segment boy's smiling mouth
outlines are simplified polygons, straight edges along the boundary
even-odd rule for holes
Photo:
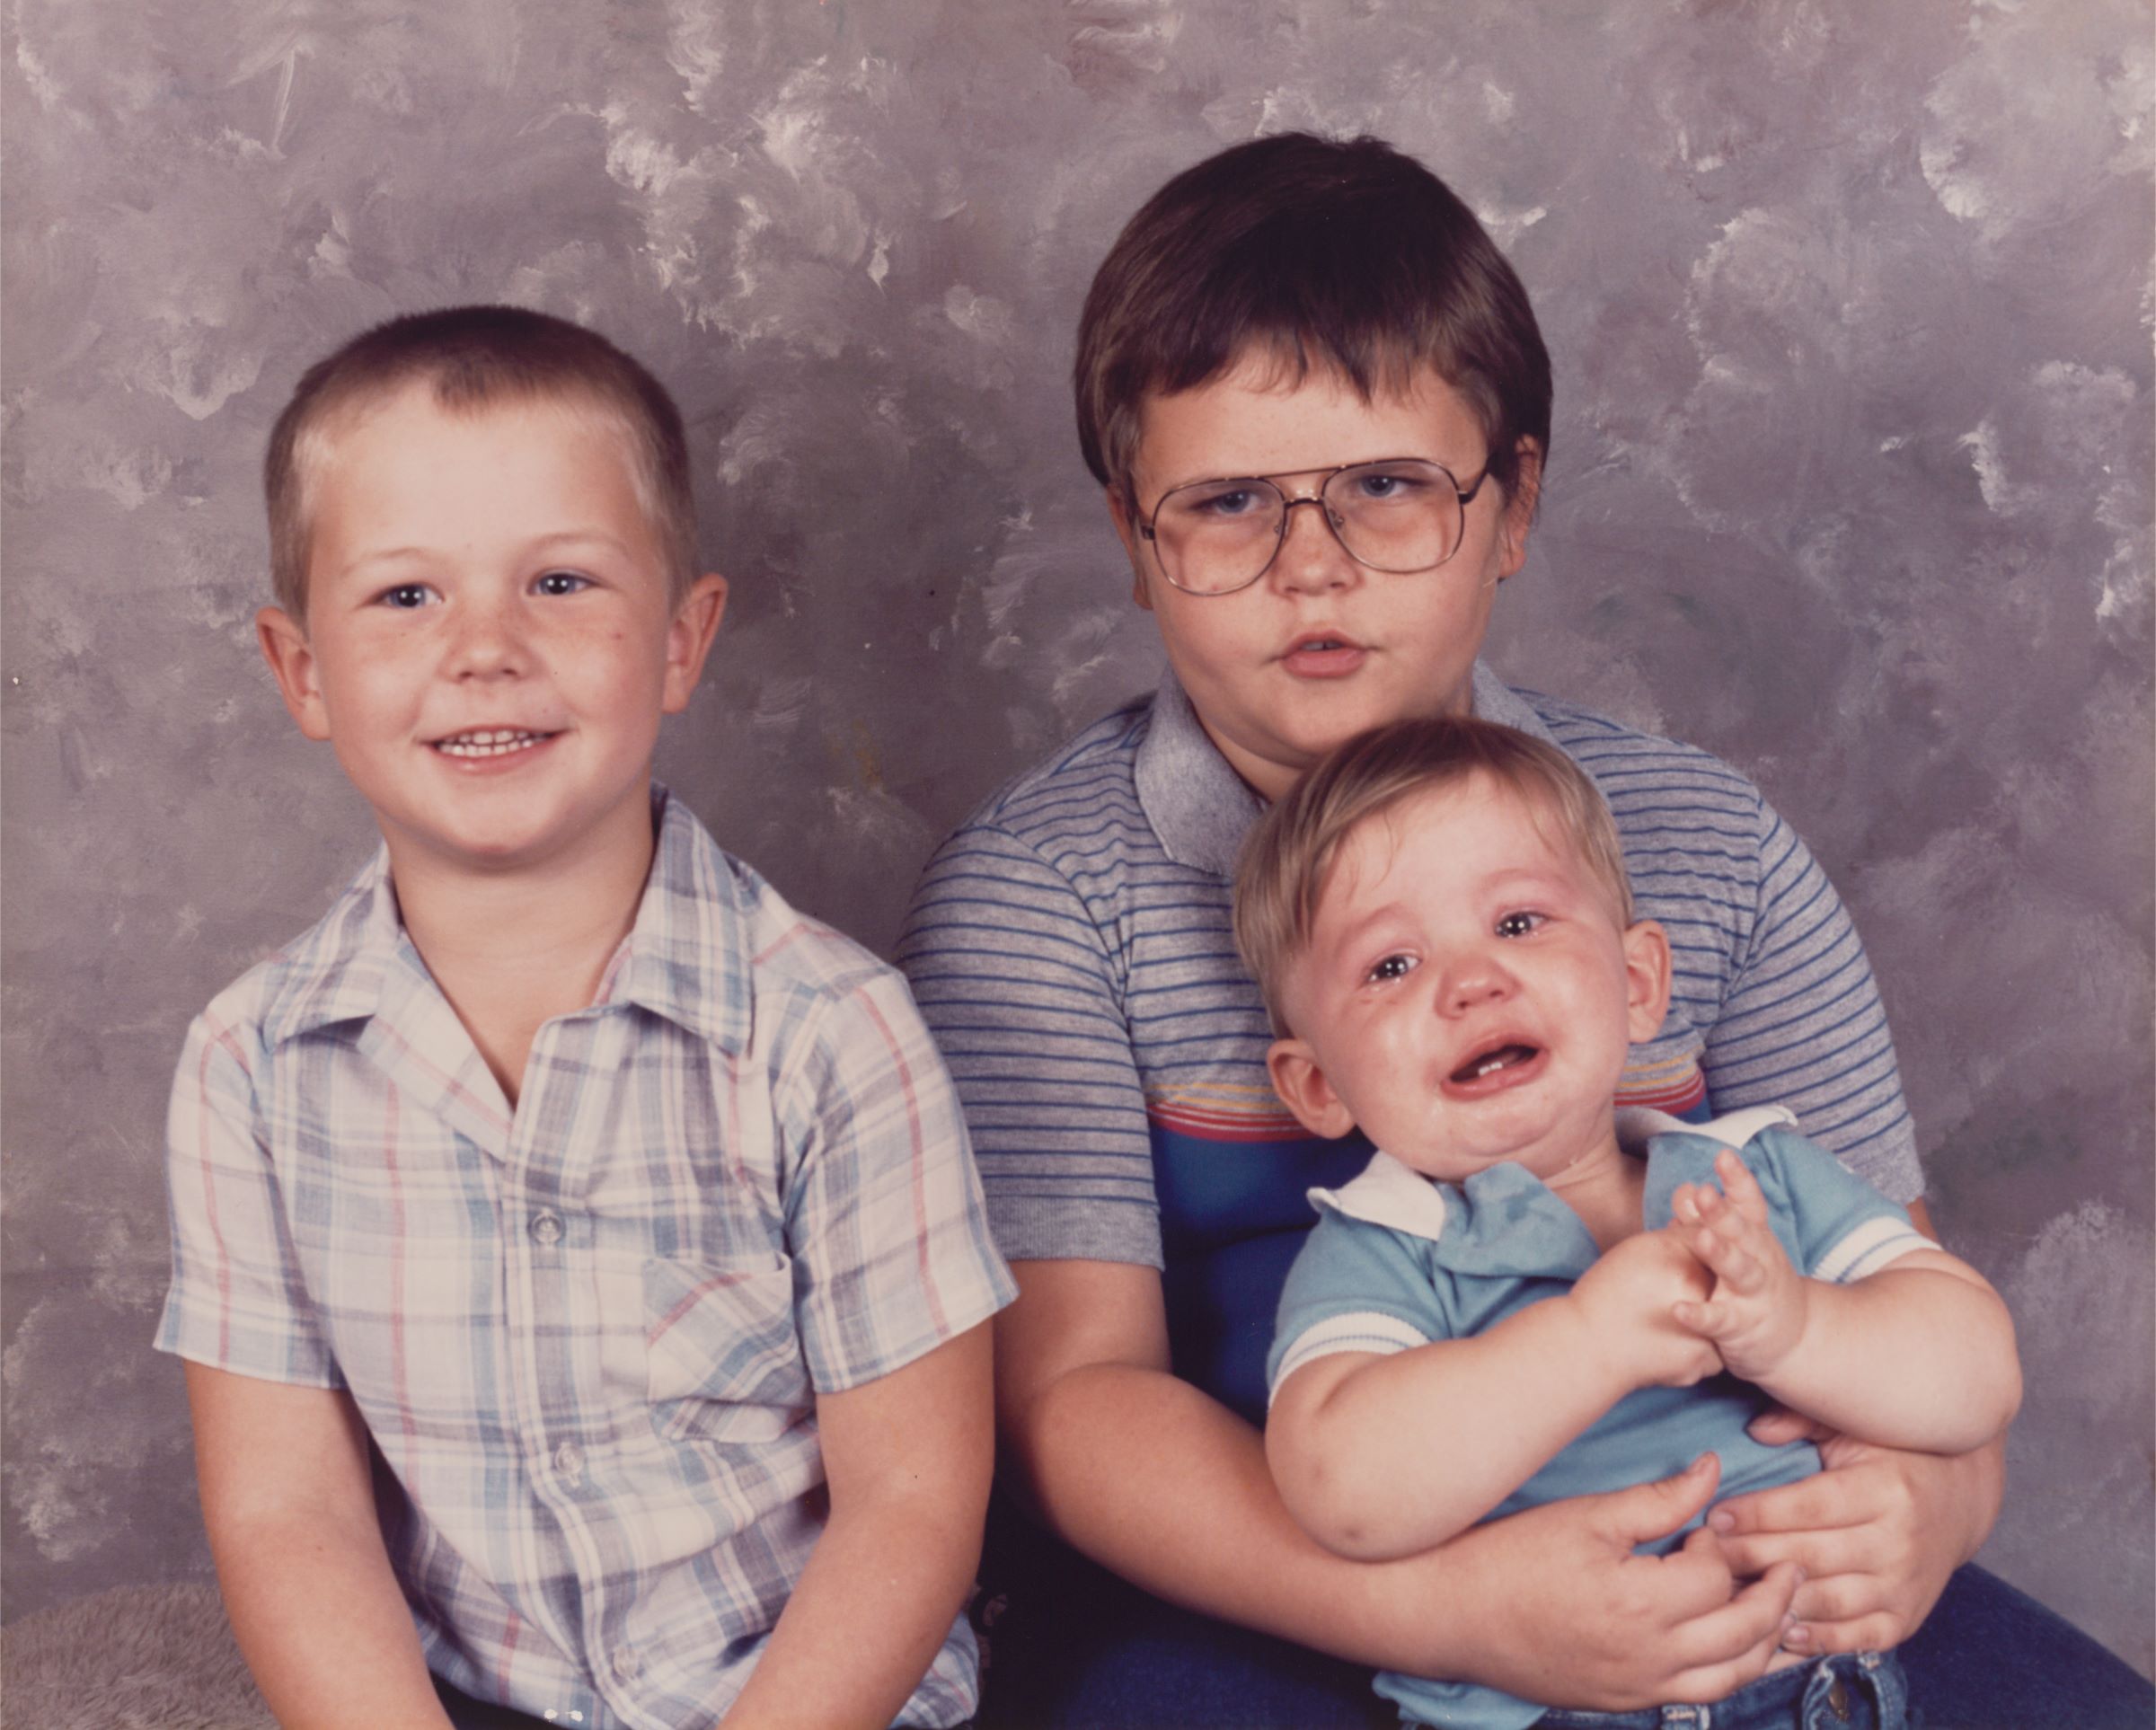
[[[442,755],[459,759],[479,759],[503,756],[531,748],[558,736],[554,733],[517,728],[482,728],[454,734],[430,742],[432,748]]]

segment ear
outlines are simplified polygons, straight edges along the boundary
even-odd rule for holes
[[[1313,1134],[1328,1138],[1341,1137],[1354,1127],[1354,1118],[1344,1100],[1332,1090],[1312,1047],[1303,1039],[1289,1037],[1276,1041],[1268,1049],[1267,1064],[1277,1094],[1300,1123]]]
[[[1642,920],[1627,928],[1621,937],[1626,966],[1628,1038],[1635,1044],[1652,1038],[1660,1028],[1669,1003],[1672,978],[1671,948],[1664,929],[1653,920]]]
[[[685,710],[699,682],[708,652],[722,617],[728,593],[726,578],[716,573],[706,573],[695,581],[680,605],[667,631],[661,713],[678,713]]]
[[[255,620],[259,643],[289,713],[307,738],[323,742],[331,738],[328,715],[320,684],[319,667],[304,626],[278,606],[268,606],[259,610]]]
[[[1517,445],[1518,464],[1515,482],[1507,498],[1498,529],[1500,560],[1498,572],[1500,581],[1516,573],[1524,565],[1529,535],[1539,499],[1542,468],[1542,453],[1535,440],[1523,437]]]
[[[1132,568],[1134,577],[1133,597],[1137,605],[1146,610],[1153,608],[1139,549],[1138,531],[1132,508],[1122,487],[1112,483],[1104,490],[1108,507],[1116,532]]]

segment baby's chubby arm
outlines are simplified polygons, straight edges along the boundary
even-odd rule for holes
[[[1680,1301],[1673,1312],[1676,1322],[1714,1346],[1729,1370],[1796,1410],[1856,1438],[1892,1447],[1957,1454],[1983,1445],[2002,1432],[2020,1402],[2020,1379],[2011,1320],[1995,1292],[1971,1267],[1940,1249],[1912,1251],[1877,1273],[1847,1284],[1807,1277],[1794,1268],[1769,1223],[1768,1205],[1756,1180],[1736,1152],[1723,1150],[1714,1166],[1719,1185],[1683,1185],[1673,1197],[1674,1229],[1714,1278],[1707,1299]]]
[[[395,1725],[447,1729],[405,1601],[389,1564],[376,1516],[365,1428],[348,1395],[331,1390],[271,1382],[189,1362],[186,1370],[203,1511],[229,1620],[255,1681],[280,1725],[290,1727]]]
[[[724,1717],[729,1730],[785,1726],[808,1730],[879,1730],[896,1717],[936,1655],[962,1604],[978,1563],[994,1447],[989,1328],[985,1321],[888,1374],[816,1400],[830,1499],[830,1517],[747,1686]]]
[[[1722,1367],[1711,1344],[1673,1320],[1677,1305],[1707,1297],[1708,1275],[1674,1231],[1666,1229],[1626,1239],[1606,1251],[1570,1292],[1528,1305],[1475,1337],[1437,1341],[1389,1355],[1348,1352],[1321,1357],[1294,1371],[1280,1385],[1266,1425],[1267,1457],[1285,1504],[1309,1535],[1336,1553],[1354,1559],[1382,1560],[1427,1550],[1476,1523],[1627,1393],[1647,1385],[1687,1386]]]

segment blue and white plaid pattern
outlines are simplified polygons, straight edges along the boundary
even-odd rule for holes
[[[401,926],[384,855],[376,857],[310,933],[225,991],[190,1030],[168,1126],[174,1271],[158,1347],[235,1373],[350,1391],[389,1469],[384,1528],[433,1669],[465,1691],[568,1725],[677,1730],[714,1724],[741,1689],[823,1526],[815,1397],[888,1374],[985,1319],[1015,1293],[990,1240],[958,1101],[900,979],[846,939],[797,914],[660,791],[658,851],[638,917],[588,1009],[540,1030],[514,1112]],[[900,1721],[941,1726],[968,1718],[976,1700],[974,1643],[960,1617]]]

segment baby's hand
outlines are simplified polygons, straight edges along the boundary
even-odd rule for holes
[[[1711,1277],[1674,1226],[1626,1238],[1604,1253],[1574,1286],[1574,1297],[1613,1361],[1624,1366],[1631,1386],[1688,1386],[1720,1370],[1723,1364],[1712,1343],[1674,1321],[1679,1307],[1696,1307],[1710,1293]]]
[[[1807,1321],[1808,1283],[1792,1266],[1770,1225],[1767,1204],[1756,1181],[1736,1152],[1726,1149],[1717,1155],[1715,1170],[1722,1189],[1708,1184],[1681,1186],[1673,1196],[1674,1230],[1714,1278],[1707,1301],[1677,1302],[1673,1314],[1680,1326],[1713,1343],[1730,1372],[1758,1382],[1771,1377],[1801,1339]]]

